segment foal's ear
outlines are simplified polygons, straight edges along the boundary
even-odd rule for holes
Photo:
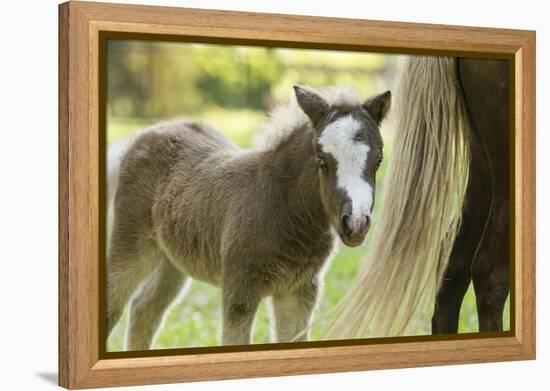
[[[299,105],[304,112],[310,119],[315,127],[316,126],[325,113],[328,111],[329,107],[328,103],[319,95],[310,89],[308,88],[297,85],[294,85],[294,89],[297,101]]]
[[[376,122],[380,124],[385,117],[389,110],[391,105],[391,91],[387,91],[383,93],[370,98],[362,105],[371,115]]]

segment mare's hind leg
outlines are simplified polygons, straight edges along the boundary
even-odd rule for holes
[[[276,294],[273,297],[273,307],[275,319],[275,324],[276,338],[277,342],[307,341],[309,335],[305,331],[309,325],[313,310],[316,304],[319,290],[317,279],[303,286],[295,291]]]
[[[510,99],[509,62],[502,60],[490,60],[460,59],[460,69],[461,79],[471,120],[479,134],[490,164],[492,205],[489,220],[472,267],[472,274],[478,310],[480,331],[502,331],[502,311],[509,289],[509,207],[509,105]]]
[[[484,239],[472,269],[473,279],[476,296],[479,324],[479,331],[503,331],[503,310],[509,291],[509,246],[507,217],[508,219],[507,202],[493,205],[491,220],[487,230],[488,234]]]
[[[460,310],[464,296],[471,280],[470,268],[473,254],[458,247],[461,247],[456,244],[449,260],[448,268],[445,273],[437,295],[432,320],[432,334],[450,334],[457,333],[458,329]],[[461,240],[461,234],[456,238]]]
[[[458,327],[460,310],[463,299],[471,280],[471,266],[488,218],[491,200],[490,177],[488,162],[476,131],[472,128],[471,141],[471,162],[470,173],[463,211],[461,228],[455,240],[447,268],[444,274],[437,296],[432,319],[432,334],[446,334],[457,333]]]
[[[170,305],[176,298],[188,279],[188,277],[182,273],[163,255],[161,260],[154,271],[141,287],[139,291],[133,298],[131,302],[127,339],[127,350],[143,350],[150,349],[156,330],[160,327],[164,314]]]

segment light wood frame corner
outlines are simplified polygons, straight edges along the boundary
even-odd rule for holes
[[[480,28],[313,17],[112,4],[72,1],[59,5],[59,375],[59,384],[68,388],[82,388],[299,374],[528,359],[535,359],[535,34],[531,31]],[[100,183],[102,166],[99,139],[101,121],[99,103],[99,55],[102,32],[152,34],[171,39],[231,40],[243,43],[292,47],[338,48],[353,50],[507,58],[515,65],[513,77],[515,109],[513,115],[515,150],[514,159],[514,282],[515,298],[511,302],[515,316],[511,331],[504,337],[487,336],[480,338],[394,340],[355,345],[274,349],[254,351],[237,351],[167,356],[106,359],[101,356],[99,322],[100,224],[99,209],[101,204]]]

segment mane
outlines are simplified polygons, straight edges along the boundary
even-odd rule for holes
[[[288,103],[278,105],[270,112],[268,120],[263,124],[263,132],[254,138],[254,145],[258,148],[264,150],[274,149],[278,145],[292,133],[296,129],[309,122],[309,119],[299,106],[296,100],[294,93],[290,94]],[[357,105],[362,103],[356,90],[350,87],[338,86],[329,86],[319,89],[307,88],[319,94],[327,101],[329,105]]]

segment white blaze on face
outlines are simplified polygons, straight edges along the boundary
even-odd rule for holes
[[[352,209],[351,224],[355,224],[357,220],[366,215],[370,217],[370,212],[373,200],[373,190],[371,185],[364,179],[362,175],[366,165],[368,153],[370,149],[368,145],[355,141],[354,138],[357,132],[361,127],[361,123],[350,115],[347,115],[327,125],[322,132],[319,141],[323,151],[332,155],[337,162],[337,185],[345,191],[350,199],[352,204]]]

